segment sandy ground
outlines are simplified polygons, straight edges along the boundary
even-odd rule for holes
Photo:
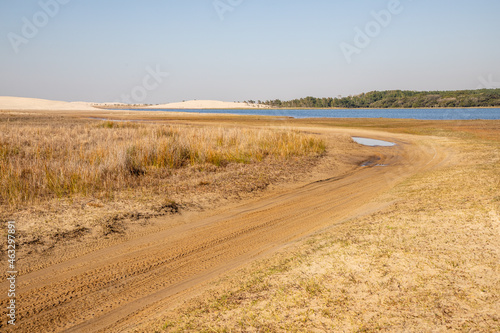
[[[144,331],[193,332],[500,332],[500,196],[500,130],[500,121],[413,122],[398,120],[373,120],[358,122],[358,127],[377,127],[386,131],[411,132],[419,135],[419,146],[430,145],[449,157],[431,169],[424,168],[373,200],[390,203],[376,212],[333,225],[324,231],[284,248],[276,255],[256,261],[250,265],[213,282],[212,287],[180,306]],[[358,120],[342,120],[334,123],[353,126]],[[309,120],[313,122],[326,124],[326,120]]]
[[[100,244],[77,244],[54,251],[50,257],[37,257],[27,258],[18,281],[18,302],[23,305],[18,310],[18,332],[64,331],[79,332],[118,332],[131,331],[149,324],[180,302],[202,291],[209,281],[257,259],[268,255],[292,242],[350,219],[377,211],[389,203],[370,201],[377,195],[392,188],[405,179],[421,171],[447,164],[448,152],[431,140],[423,142],[410,135],[350,129],[329,129],[317,126],[306,129],[322,136],[329,145],[334,145],[339,133],[390,140],[398,144],[394,147],[359,148],[366,151],[366,166],[352,165],[333,171],[327,167],[339,156],[327,156],[322,166],[313,170],[310,181],[273,190],[261,197],[208,212],[184,214],[180,216],[158,219],[153,227],[145,228],[118,240],[102,240]],[[2,296],[1,316],[5,317],[7,299]],[[8,282],[2,282],[1,289],[6,290]]]

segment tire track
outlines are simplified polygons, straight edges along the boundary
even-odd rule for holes
[[[363,212],[371,198],[418,171],[430,168],[442,159],[439,149],[433,148],[432,153],[417,144],[400,142],[397,147],[373,149],[382,164],[388,167],[361,167],[342,177],[336,176],[317,181],[276,196],[257,200],[237,210],[183,224],[86,254],[67,261],[37,270],[20,277],[19,282],[19,302],[23,305],[18,314],[19,324],[18,331],[26,332],[47,331],[57,332],[67,330],[74,332],[115,331],[143,319],[138,313],[143,313],[153,306],[168,307],[169,299],[178,293],[198,285],[225,271],[240,266],[261,254],[279,247],[286,243],[327,227]],[[2,309],[6,307],[6,299],[1,299]]]

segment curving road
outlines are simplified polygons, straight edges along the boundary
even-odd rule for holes
[[[357,167],[342,176],[335,175],[273,195],[260,198],[233,209],[207,214],[194,214],[166,221],[160,229],[96,250],[73,254],[69,259],[44,265],[19,277],[18,286],[18,325],[16,332],[91,332],[104,331],[119,332],[128,331],[153,319],[178,301],[188,297],[193,290],[221,274],[269,253],[290,242],[376,209],[381,205],[370,201],[377,195],[417,172],[434,167],[445,158],[446,154],[430,141],[416,143],[412,137],[378,133],[377,138],[397,142],[397,146],[370,148],[378,160],[363,167]],[[2,294],[2,318],[6,318],[7,296]],[[323,135],[327,138],[336,131],[324,130]],[[2,319],[1,330],[7,330],[6,321]],[[368,133],[351,131],[350,133],[363,136]],[[8,282],[2,282],[2,290],[6,290]],[[375,164],[388,165],[381,168]]]

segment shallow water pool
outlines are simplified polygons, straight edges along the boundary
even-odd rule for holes
[[[352,137],[352,138],[356,143],[364,145],[373,147],[378,146],[389,147],[397,145],[395,143],[386,141],[373,139],[361,137]]]

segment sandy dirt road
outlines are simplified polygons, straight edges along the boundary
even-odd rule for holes
[[[356,167],[341,176],[335,174],[273,195],[268,195],[237,207],[204,214],[194,214],[173,218],[160,229],[93,251],[74,256],[67,260],[45,265],[18,278],[18,325],[15,332],[118,332],[131,331],[150,322],[179,301],[186,298],[211,279],[269,253],[291,242],[339,223],[346,223],[350,218],[372,212],[385,204],[370,201],[377,195],[413,174],[436,166],[446,158],[446,153],[429,140],[425,141],[408,136],[378,133],[377,138],[397,142],[395,147],[372,147],[367,166]],[[2,293],[1,300],[2,330],[8,330],[5,311],[7,300]],[[353,130],[344,130],[353,135],[366,136],[371,133]],[[336,130],[322,130],[325,138]],[[3,282],[0,290],[6,290],[8,282]]]

